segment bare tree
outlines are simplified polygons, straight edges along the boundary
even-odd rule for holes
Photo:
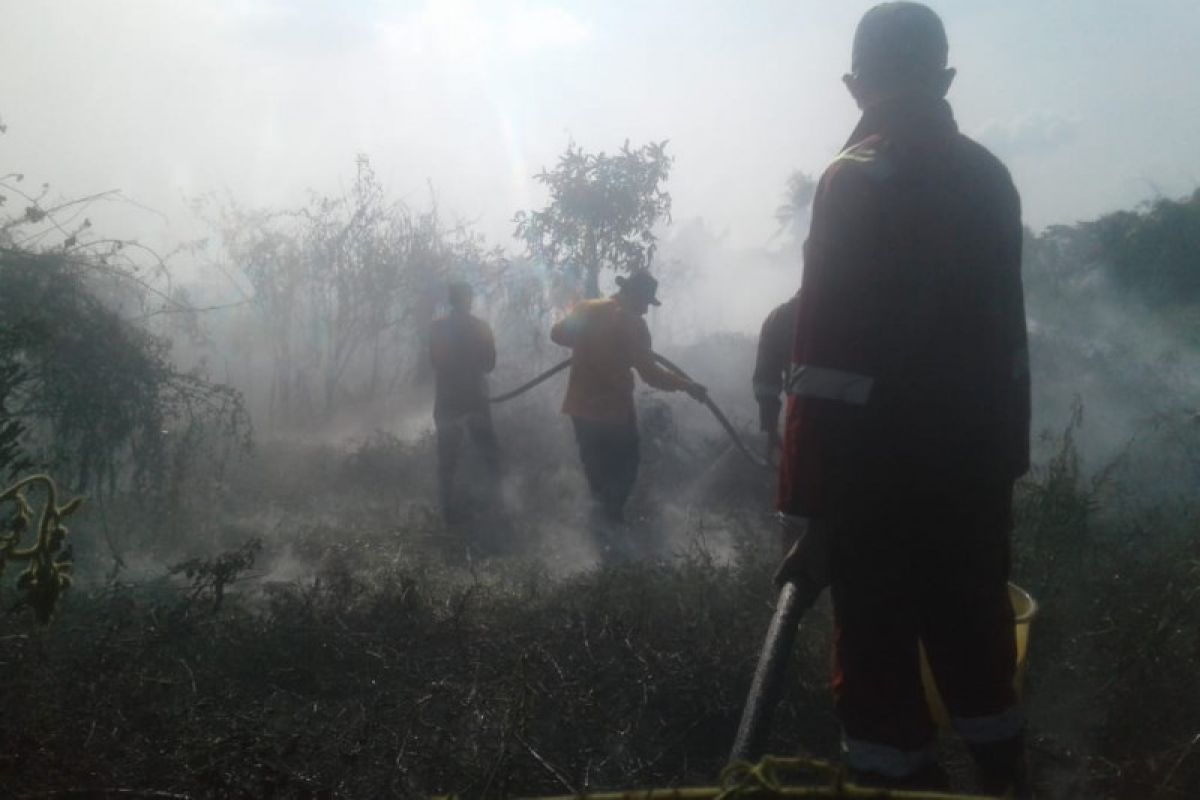
[[[227,207],[219,219],[225,252],[254,288],[255,311],[260,315],[271,348],[272,372],[269,405],[272,416],[287,425],[308,424],[314,415],[327,420],[347,403],[371,402],[396,389],[406,376],[422,380],[427,372],[427,333],[450,276],[477,280],[503,260],[498,250],[489,250],[466,225],[448,228],[442,224],[435,201],[424,211],[416,214],[401,203],[389,201],[367,158],[359,156],[354,186],[343,196],[313,197],[303,209],[290,212],[249,212]]]

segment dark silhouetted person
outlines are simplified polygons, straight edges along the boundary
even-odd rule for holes
[[[759,408],[760,430],[767,436],[767,453],[769,458],[780,445],[779,421],[786,376],[789,371],[795,336],[796,320],[799,298],[798,293],[771,311],[762,323],[757,347],[755,367],[752,379],[753,392]]]
[[[759,408],[760,430],[767,436],[766,457],[769,463],[781,445],[779,420],[786,380],[790,371],[799,303],[799,292],[769,312],[761,326],[752,381],[753,392]],[[786,555],[806,527],[803,520],[780,517],[781,551]]]
[[[496,364],[496,352],[492,330],[486,322],[471,314],[473,291],[468,283],[452,283],[448,290],[449,314],[433,322],[431,330],[431,360],[435,375],[434,417],[437,432],[439,504],[446,520],[458,519],[462,515],[453,488],[454,478],[464,438],[469,437],[479,450],[490,473],[493,485],[487,488],[494,497],[500,471],[499,447],[492,423],[486,377]]]
[[[922,691],[917,646],[922,641],[954,725],[975,756],[982,792],[1030,796],[1024,753],[1024,719],[1013,688],[1015,637],[1008,589],[1013,482],[1028,469],[1030,392],[1021,268],[1022,231],[1019,198],[1006,168],[983,147],[959,133],[945,96],[956,72],[947,68],[947,40],[940,19],[924,5],[896,1],[871,8],[858,23],[846,85],[863,113],[845,148],[820,178],[806,250],[780,481],[780,512],[823,521],[836,626],[834,688],[848,766],[859,779],[892,786],[935,786],[945,781],[935,761],[934,728]],[[803,568],[807,535],[784,563],[784,573]]]
[[[636,480],[639,462],[639,437],[633,397],[634,381],[631,369],[636,371],[649,386],[665,391],[684,391],[697,399],[703,399],[705,388],[659,366],[653,358],[650,333],[644,318],[650,305],[658,305],[656,280],[644,270],[616,278],[620,290],[610,298],[582,301],[551,329],[551,340],[573,351],[568,387],[562,410],[571,417],[584,469],[593,500],[592,527],[602,549],[611,548],[614,528],[623,522],[624,507]]]

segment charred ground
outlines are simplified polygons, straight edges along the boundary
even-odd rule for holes
[[[554,388],[497,411],[507,466],[502,514],[478,506],[465,524],[446,527],[432,510],[434,448],[417,388],[400,414],[382,414],[380,401],[417,382],[424,303],[401,328],[383,327],[364,350],[363,371],[323,395],[350,405],[361,425],[331,414],[320,425],[297,380],[337,347],[327,341],[268,375],[275,389],[243,394],[177,362],[197,353],[249,355],[225,371],[235,384],[262,365],[248,345],[285,321],[281,300],[264,330],[244,318],[219,327],[178,296],[132,289],[122,247],[32,252],[3,241],[3,423],[6,471],[44,467],[90,499],[72,524],[78,579],[47,628],[35,626],[24,608],[0,618],[0,790],[7,796],[420,796],[443,791],[478,797],[712,782],[726,756],[770,611],[777,546],[769,515],[771,480],[739,460],[698,406],[640,396],[644,469],[631,514],[645,557],[601,569],[583,532],[583,487]],[[1015,579],[1040,599],[1026,684],[1037,783],[1049,797],[1190,797],[1200,786],[1200,697],[1192,690],[1200,652],[1200,552],[1197,541],[1200,428],[1196,423],[1194,308],[1183,269],[1198,201],[1194,198],[1032,236],[1026,250],[1034,381],[1040,387],[1037,467],[1018,487]],[[343,255],[349,264],[389,236],[410,267],[410,300],[451,266],[512,277],[486,299],[504,347],[517,354],[496,383],[524,377],[555,357],[537,337],[550,313],[536,277],[494,260],[476,241],[439,230],[436,217],[383,217]],[[806,621],[792,689],[777,717],[773,750],[836,756],[837,728],[827,690],[829,617],[821,606]],[[752,338],[724,333],[664,346],[748,429]],[[246,245],[266,270],[295,243],[276,231]],[[250,446],[247,408],[291,424],[259,427]],[[384,370],[372,356],[395,346],[405,357]],[[6,572],[0,601],[10,609],[21,600]],[[384,209],[364,176],[365,208]]]
[[[13,797],[120,788],[203,796],[415,796],[451,790],[471,797],[710,782],[723,764],[769,613],[775,545],[768,522],[743,489],[731,491],[724,504],[697,504],[669,523],[683,528],[654,558],[610,568],[554,572],[563,556],[571,532],[569,505],[541,505],[516,539],[498,542],[483,520],[452,531],[410,495],[404,476],[421,472],[432,445],[377,437],[346,447],[262,447],[253,463],[230,474],[212,540],[219,552],[193,562],[191,576],[162,567],[123,571],[70,595],[51,628],[38,631],[19,615],[4,617],[3,783]],[[1027,698],[1034,727],[1034,767],[1049,796],[1185,796],[1198,781],[1193,724],[1200,710],[1189,687],[1197,654],[1195,506],[1132,510],[1079,474],[1070,438],[1060,438],[1051,460],[1020,487],[1017,576],[1044,604],[1034,630]],[[773,749],[835,756],[837,729],[826,688],[829,620],[823,607],[808,619],[795,665],[797,679],[778,716]],[[658,489],[639,497],[640,534],[664,529]],[[252,559],[236,560],[250,542],[262,544]],[[1143,546],[1151,529],[1161,546]]]

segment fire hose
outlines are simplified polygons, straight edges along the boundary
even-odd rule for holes
[[[798,631],[800,619],[813,603],[821,589],[810,585],[803,589],[797,583],[789,580],[781,587],[774,616],[769,628],[739,725],[730,759],[731,769],[761,757],[766,749],[773,713],[784,691],[787,667]],[[715,417],[736,447],[747,459],[760,468],[771,469],[771,465],[747,447],[728,419],[708,394],[704,393],[702,402]],[[513,390],[491,398],[491,403],[501,403],[527,392],[570,366],[572,359],[566,359]],[[693,380],[685,371],[663,356],[653,352],[655,362],[686,380]]]
[[[748,448],[736,430],[726,416],[706,392],[701,401],[713,415],[729,437],[735,447],[754,465],[763,469],[773,469],[768,462]],[[501,403],[512,399],[534,388],[570,366],[572,360],[568,358],[545,371],[519,387],[503,394],[490,398],[491,403]],[[653,352],[654,360],[668,370],[689,381],[695,382],[685,371],[663,356]]]

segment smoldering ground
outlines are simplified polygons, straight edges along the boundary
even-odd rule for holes
[[[156,331],[172,362],[148,361],[155,376],[174,364],[173,387],[198,392],[197,375],[228,381],[239,390],[256,425],[253,449],[227,448],[221,426],[182,407],[148,435],[158,471],[135,482],[137,450],[115,449],[114,468],[72,527],[79,578],[49,630],[32,634],[22,617],[6,617],[6,777],[16,792],[101,787],[211,794],[415,795],[452,789],[474,796],[710,781],[722,764],[769,612],[778,547],[770,513],[773,478],[742,459],[705,409],[683,396],[638,391],[642,466],[629,514],[640,553],[623,564],[601,564],[586,525],[587,494],[570,428],[559,411],[563,377],[493,410],[506,466],[498,504],[479,491],[486,474],[467,448],[458,478],[467,498],[466,520],[448,526],[436,512],[426,332],[449,278],[468,277],[479,288],[478,312],[496,328],[500,353],[493,393],[521,383],[566,355],[545,337],[563,306],[561,276],[533,259],[499,251],[434,209],[397,205],[361,160],[353,194],[314,200],[304,214],[233,210],[214,215],[215,238],[196,260],[196,279],[162,292],[177,305],[121,294],[119,331]],[[1183,793],[1198,779],[1190,741],[1195,699],[1180,693],[1196,663],[1194,499],[1189,492],[1197,467],[1195,344],[1178,312],[1118,290],[1104,260],[1073,255],[1060,232],[1033,237],[1026,251],[1038,464],[1018,491],[1015,577],[1042,601],[1026,683],[1039,782],[1053,795],[1135,794],[1148,785]],[[665,228],[657,263],[664,305],[649,318],[657,347],[705,384],[751,446],[762,447],[749,382],[758,320],[793,291],[799,274],[795,241],[747,251],[691,223],[681,243]],[[828,610],[809,618],[772,748],[836,756],[837,730],[827,692]],[[369,326],[339,328],[339,298]],[[68,270],[62,274],[71,291],[96,285]],[[9,280],[8,312],[23,305]],[[353,293],[335,279],[362,279]]]
[[[743,461],[705,410],[685,397],[638,391],[643,463],[629,511],[638,557],[604,565],[586,526],[587,491],[570,425],[559,412],[564,376],[494,410],[506,470],[497,504],[481,489],[487,475],[468,447],[460,469],[467,519],[449,526],[437,515],[427,331],[451,278],[471,281],[500,345],[493,393],[515,386],[566,356],[545,335],[580,279],[513,240],[514,212],[536,210],[567,141],[591,155],[670,137],[672,224],[659,219],[653,259],[665,306],[649,315],[656,347],[703,382],[751,446],[762,447],[749,382],[759,321],[797,288],[805,217],[795,167],[816,172],[843,144],[858,112],[838,82],[861,7],[843,3],[320,3],[125,0],[107,4],[9,3],[0,36],[0,469],[44,469],[87,503],[69,522],[76,580],[44,629],[22,608],[0,615],[0,795],[16,797],[420,797],[439,792],[485,797],[711,783],[724,762],[769,613],[778,548],[770,511],[774,480]],[[1197,498],[1200,475],[1195,196],[1197,161],[1194,79],[1200,59],[1196,4],[946,3],[958,123],[1003,158],[1023,195],[1036,465],[1017,490],[1014,578],[1040,600],[1025,687],[1039,797],[1200,797]],[[829,611],[822,604],[806,620],[770,749],[837,758],[838,731],[828,692]],[[19,562],[0,574],[0,608],[17,607]],[[947,752],[957,786],[971,786],[954,751]]]

